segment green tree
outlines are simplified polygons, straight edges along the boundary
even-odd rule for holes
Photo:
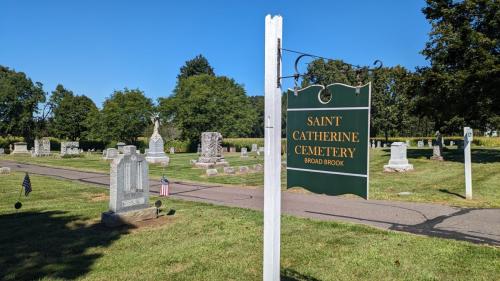
[[[37,82],[33,83],[31,79],[22,72],[17,72],[6,67],[0,65],[0,135],[11,135],[22,136],[29,140],[34,137],[35,119],[36,115],[39,111],[38,107],[40,103],[45,102],[45,94],[42,83]]]
[[[309,85],[314,84],[326,85],[334,83],[341,83],[349,85],[354,85],[358,83],[357,79],[356,72],[347,64],[341,60],[329,60],[317,59],[309,63],[305,77],[302,81],[302,87],[305,87]],[[365,77],[359,77],[362,79]],[[366,82],[362,80],[361,82]]]
[[[500,1],[492,0],[466,0],[462,1],[442,0],[427,0],[427,6],[422,10],[432,27],[429,40],[422,52],[431,63],[430,67],[423,68],[419,70],[423,78],[423,82],[418,101],[419,112],[423,115],[433,118],[435,122],[435,129],[458,133],[463,125],[468,125],[478,129],[486,129],[500,114],[500,96],[498,92],[500,85]]]
[[[192,76],[198,75],[205,74],[213,76],[215,75],[213,68],[210,65],[208,61],[204,56],[200,54],[194,58],[185,62],[185,65],[181,67],[180,72],[180,73],[177,77],[178,80]]]
[[[98,109],[92,100],[84,95],[80,96],[76,96],[70,91],[66,89],[61,85],[57,85],[55,92],[54,90],[50,98],[53,108],[53,117],[50,124],[50,129],[53,135],[61,138],[74,140],[84,138],[88,135],[91,128],[87,120],[91,114],[96,112]]]
[[[122,91],[116,91],[108,98],[103,102],[103,108],[99,114],[94,113],[89,116],[89,122],[93,128],[88,137],[96,139],[99,138],[106,141],[123,141],[131,143],[137,141],[138,137],[142,136],[143,132],[150,122],[150,117],[154,107],[150,98],[147,98],[141,90],[137,89],[130,90],[126,88]]]
[[[302,87],[314,84],[328,85],[335,83],[340,83],[351,85],[365,84],[372,81],[371,126],[371,132],[372,136],[382,135],[386,137],[407,134],[411,131],[412,126],[416,119],[414,112],[414,89],[419,86],[418,81],[418,75],[410,72],[401,66],[391,67],[384,67],[378,70],[371,71],[361,70],[357,71],[341,60],[328,60],[318,59],[311,62],[308,66],[306,74],[302,82]]]
[[[159,98],[159,104],[160,110],[164,120],[171,119],[181,131],[182,138],[190,140],[194,145],[199,141],[201,133],[207,131],[218,131],[225,137],[248,137],[252,132],[253,127],[257,119],[257,115],[245,93],[244,88],[232,79],[223,76],[219,77],[205,74],[187,77],[179,80],[172,96],[168,98]]]
[[[255,123],[253,124],[252,131],[250,135],[250,137],[260,138],[264,137],[264,125],[265,103],[265,97],[263,96],[252,96],[248,98],[252,107],[255,110],[256,114],[256,118],[257,116]]]
[[[387,141],[389,136],[405,135],[405,132],[409,132],[416,118],[412,114],[414,106],[412,95],[412,90],[415,85],[415,75],[407,71],[404,67],[398,66],[390,68],[383,68],[374,72],[371,78],[373,82],[372,87],[371,120],[372,136],[383,135]]]

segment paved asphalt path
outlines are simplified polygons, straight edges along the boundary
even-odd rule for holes
[[[477,243],[483,243],[500,246],[500,209],[487,209],[461,208],[435,204],[375,200],[349,199],[322,195],[282,192],[282,212],[289,215],[324,220],[345,221],[369,225],[386,229],[467,241]],[[172,198],[259,210],[263,210],[263,190],[261,189],[195,184],[180,182],[171,182],[170,191]],[[109,174],[78,171],[5,161],[0,161],[0,166],[10,167],[14,171],[25,171],[35,174],[50,176],[109,187]],[[160,181],[150,181],[150,189],[152,193],[159,193]]]

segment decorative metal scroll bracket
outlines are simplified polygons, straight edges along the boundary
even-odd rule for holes
[[[294,94],[297,95],[298,91],[298,84],[299,78],[307,76],[307,73],[301,74],[298,68],[300,60],[305,57],[309,57],[314,58],[326,60],[334,60],[332,59],[314,55],[300,52],[287,49],[281,48],[281,43],[278,38],[278,80],[277,78],[278,87],[281,87],[281,79],[290,78],[294,78]],[[280,70],[282,54],[282,51],[286,51],[294,53],[299,54],[295,61],[294,66],[295,73],[293,75],[285,76],[280,76]],[[373,67],[362,66],[345,63],[349,69],[354,69],[356,73],[357,86],[360,86],[362,84],[361,79],[361,75],[363,72],[367,73],[373,71],[380,70],[383,66],[382,61],[377,59],[373,63]]]

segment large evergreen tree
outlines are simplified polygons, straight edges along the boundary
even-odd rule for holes
[[[419,96],[418,111],[423,115],[431,117],[435,120],[435,129],[439,129],[449,132],[460,132],[462,126],[468,125],[478,129],[485,129],[495,123],[500,115],[500,96],[498,92],[500,88],[500,1],[492,0],[466,0],[462,1],[442,0],[427,0],[427,6],[422,10],[432,26],[429,41],[422,53],[430,60],[431,66],[419,70],[423,77],[423,85]]]
[[[215,75],[213,68],[210,65],[208,61],[204,56],[200,54],[194,58],[185,62],[185,65],[181,67],[179,75],[176,77],[179,79],[187,78],[188,77],[198,75],[205,74],[213,76]]]

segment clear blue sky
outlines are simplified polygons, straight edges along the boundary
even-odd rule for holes
[[[45,91],[51,92],[59,82],[77,94],[84,94],[92,98],[100,108],[102,101],[112,93],[114,89],[139,88],[153,99],[171,94],[180,68],[185,61],[199,54],[206,56],[218,75],[231,76],[239,83],[244,85],[248,95],[263,95],[264,18],[267,13],[283,15],[283,47],[340,59],[355,64],[370,64],[376,59],[382,60],[386,66],[402,65],[410,69],[428,64],[419,52],[427,40],[430,27],[420,10],[425,4],[423,0],[331,1],[287,1],[283,0],[225,1],[218,0],[204,1],[45,1],[1,0],[0,5],[0,64],[27,73],[33,80],[43,82]],[[284,56],[283,75],[292,74],[294,56]],[[283,87],[291,87],[291,81],[287,81]]]

